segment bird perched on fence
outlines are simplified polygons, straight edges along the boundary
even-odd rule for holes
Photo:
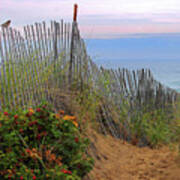
[[[8,28],[10,26],[11,22],[11,20],[6,21],[5,23],[1,24],[1,27],[6,28]]]

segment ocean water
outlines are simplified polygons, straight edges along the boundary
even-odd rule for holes
[[[102,66],[108,68],[127,68],[133,70],[145,68],[150,68],[156,80],[160,81],[163,84],[176,90],[180,92],[180,35],[175,36],[171,36],[163,35],[165,36],[155,37],[132,38],[112,39],[87,39],[85,40],[87,48],[89,54],[98,66]]]

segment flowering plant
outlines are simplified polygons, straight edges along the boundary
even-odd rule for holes
[[[12,112],[5,111],[0,113],[0,179],[16,179],[27,180],[31,179],[36,180],[52,179],[63,180],[69,179],[74,180],[79,180],[87,174],[92,169],[93,161],[85,152],[88,145],[88,139],[81,136],[76,118],[75,116],[66,115],[61,109],[57,114],[46,104],[42,104],[36,108],[32,108],[25,110],[19,110]]]

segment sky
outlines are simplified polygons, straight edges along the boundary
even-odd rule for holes
[[[82,36],[86,38],[116,38],[121,37],[126,34],[126,35],[141,34],[152,34],[156,33],[160,34],[167,33],[180,33],[180,0],[97,0],[50,0],[0,0],[0,24],[9,19],[13,20],[12,21],[12,26],[18,27],[22,27],[23,25],[30,24],[37,22],[63,19],[69,22],[73,21],[72,20],[73,12],[73,4],[77,3],[79,7],[78,12],[78,21],[80,28]]]

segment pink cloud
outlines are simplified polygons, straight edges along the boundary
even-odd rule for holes
[[[180,31],[180,24],[173,24],[169,25],[159,24],[143,24],[141,25],[128,25],[110,26],[97,26],[99,25],[93,26],[80,26],[81,33],[83,37],[88,38],[97,38],[114,37],[112,36],[118,37],[118,35],[121,36],[122,34],[126,34],[143,33],[179,33]]]
[[[82,34],[86,37],[89,36],[104,37],[110,35],[116,35],[126,33],[169,33],[180,32],[180,13],[177,11],[172,11],[172,9],[179,8],[180,2],[176,0],[171,0],[175,3],[170,3],[170,0],[153,0],[147,2],[143,0],[99,0],[98,2],[95,0],[88,1],[80,0],[75,1],[79,4],[78,17]],[[1,18],[0,19],[0,23],[8,19],[12,19],[12,25],[17,27],[18,26],[22,26],[26,24],[30,24],[38,21],[39,22],[44,20],[48,21],[53,20],[58,20],[63,19],[72,22],[74,0],[38,0],[40,1],[32,0],[2,0],[0,7]],[[137,7],[137,3],[141,4]],[[163,6],[155,6],[161,4]],[[170,4],[168,7],[168,1]]]

